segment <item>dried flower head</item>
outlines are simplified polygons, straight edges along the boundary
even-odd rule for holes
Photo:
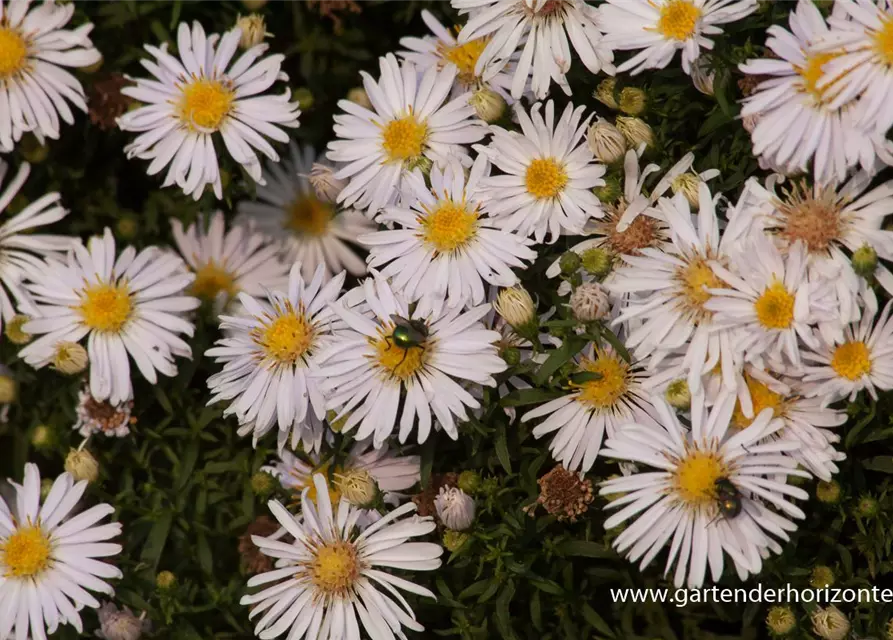
[[[819,608],[812,612],[811,616],[812,620],[814,633],[825,640],[843,640],[848,636],[851,625],[846,615],[833,605],[823,608]]]
[[[438,518],[447,528],[457,531],[463,531],[469,528],[473,523],[476,509],[474,500],[458,487],[442,487],[439,492],[434,502]]]
[[[429,486],[420,493],[412,496],[412,500],[417,506],[417,511],[418,515],[424,517],[436,515],[435,501],[441,488],[446,487],[454,487],[458,486],[459,475],[456,473],[451,473],[432,475]]]
[[[362,10],[359,4],[353,0],[308,0],[308,6],[316,8],[319,15],[332,21],[333,25],[333,29],[336,34],[340,34],[343,28],[343,24],[341,15],[347,12],[357,14],[361,13]]]
[[[791,608],[785,605],[780,605],[771,607],[768,612],[766,618],[766,624],[772,634],[779,636],[787,635],[796,627],[796,618]]]
[[[593,500],[593,487],[591,481],[585,478],[580,474],[567,470],[563,465],[559,465],[547,473],[538,480],[540,494],[536,503],[542,505],[549,514],[557,516],[559,521],[568,520],[575,523],[576,519],[588,510],[588,506]]]
[[[264,555],[252,540],[252,536],[268,537],[275,533],[279,530],[279,525],[275,520],[265,515],[260,515],[247,528],[244,534],[239,537],[238,549],[245,569],[249,574],[257,574],[273,570],[273,561],[271,557]]]
[[[125,95],[120,91],[130,83],[122,73],[111,73],[91,83],[88,90],[88,98],[89,116],[92,123],[103,130],[115,129],[117,125],[116,119],[125,113],[133,102],[133,99]]]
[[[115,405],[107,401],[97,401],[85,387],[79,394],[79,401],[76,411],[78,418],[73,428],[85,437],[89,436],[95,433],[101,433],[107,436],[126,437],[130,432],[130,427],[138,421],[131,414],[133,407],[133,401],[128,401]]]
[[[111,602],[106,602],[97,610],[101,629],[95,635],[104,640],[138,640],[143,633],[151,631],[151,624],[146,618],[145,611],[138,617],[126,606],[121,609]]]

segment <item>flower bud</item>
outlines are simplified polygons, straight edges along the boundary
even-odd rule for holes
[[[84,347],[77,343],[68,341],[61,341],[56,344],[54,348],[53,361],[54,368],[67,375],[72,375],[80,373],[86,369],[88,362],[88,353]]]
[[[862,495],[860,498],[854,510],[856,515],[865,518],[873,518],[878,514],[879,506],[877,499],[869,495]]]
[[[633,87],[627,87],[621,90],[618,103],[620,110],[624,113],[631,116],[636,116],[640,114],[645,110],[646,100],[646,93],[641,89]]]
[[[298,102],[299,106],[302,111],[308,110],[314,104],[314,97],[309,88],[302,87],[295,90],[292,95],[292,99]]]
[[[665,398],[669,404],[678,410],[687,411],[691,405],[691,394],[687,380],[683,378],[672,381],[667,387],[665,394]]]
[[[887,623],[885,627],[885,636],[886,640],[893,640],[893,617]]]
[[[19,345],[26,344],[31,341],[32,335],[23,331],[23,326],[32,319],[28,315],[18,314],[8,321],[4,329],[5,336],[14,344]]]
[[[810,584],[814,589],[819,589],[832,586],[835,582],[835,575],[832,568],[824,565],[820,565],[813,568],[810,575]]]
[[[615,110],[619,109],[619,105],[615,99],[614,94],[616,83],[616,78],[610,77],[600,82],[593,94],[593,97],[610,108]]]
[[[169,571],[160,571],[156,577],[156,587],[160,590],[171,590],[176,584],[177,580],[175,575]]]
[[[516,331],[528,331],[530,327],[538,324],[533,300],[527,290],[520,286],[505,288],[500,291],[494,304],[495,309]]]
[[[45,425],[39,425],[33,429],[31,436],[31,443],[35,448],[42,449],[48,448],[52,445],[54,438],[53,430],[49,427]]]
[[[519,364],[521,360],[520,350],[516,347],[509,346],[504,348],[500,352],[500,357],[510,366],[515,366]]]
[[[40,142],[33,134],[27,132],[23,137],[19,147],[23,158],[28,162],[32,164],[39,164],[46,160],[49,154],[49,150],[45,143]]]
[[[588,147],[599,161],[605,164],[612,164],[619,161],[624,157],[626,150],[626,140],[624,136],[616,127],[606,120],[599,119],[589,127],[587,134]]]
[[[503,97],[493,90],[488,87],[484,86],[475,91],[469,99],[468,102],[474,109],[480,119],[489,124],[495,123],[501,119],[505,113],[507,105]]]
[[[715,72],[708,67],[705,61],[700,59],[693,64],[691,76],[695,88],[700,92],[709,96],[714,96],[714,88]]]
[[[346,186],[348,181],[343,179],[338,179],[334,177],[335,170],[332,166],[320,163],[313,163],[308,179],[315,192],[316,195],[319,200],[326,203],[334,203],[340,193]]]
[[[96,635],[104,640],[139,640],[143,633],[150,630],[151,625],[145,618],[145,611],[137,618],[126,605],[121,611],[113,603],[105,603],[98,610],[98,616],[100,624],[100,630]]]
[[[613,267],[614,258],[609,250],[599,247],[595,247],[585,250],[581,255],[581,262],[584,270],[589,274],[597,278],[602,279],[610,273]]]
[[[780,636],[786,635],[793,631],[796,625],[796,618],[790,607],[786,605],[778,605],[770,608],[766,617],[766,623],[768,628],[773,635]]]
[[[470,538],[469,534],[457,531],[448,528],[443,535],[443,544],[446,549],[451,552],[454,552],[460,549]]]
[[[45,478],[41,480],[40,490],[40,494],[41,500],[45,500],[51,491],[54,484],[54,480],[49,478]]]
[[[140,230],[139,223],[135,215],[129,213],[125,213],[116,221],[116,229],[117,233],[122,239],[129,240],[136,238]]]
[[[475,514],[475,503],[473,499],[460,489],[455,487],[442,487],[434,503],[437,515],[440,521],[449,529],[460,531],[468,529],[473,522]]]
[[[94,482],[98,479],[99,473],[99,465],[96,459],[86,450],[71,449],[65,461],[64,466],[65,469],[77,482],[85,480],[90,483]]]
[[[811,615],[814,633],[825,640],[844,640],[848,635],[850,628],[850,623],[847,617],[835,606],[832,605],[825,608],[817,608]]]
[[[341,474],[335,474],[335,484],[341,494],[351,505],[361,508],[367,508],[375,502],[379,491],[376,481],[369,472],[364,469],[350,469]]]
[[[573,275],[580,267],[582,263],[580,255],[573,251],[567,251],[559,258],[559,264],[561,271],[561,273],[567,276]]]
[[[591,322],[604,318],[610,310],[610,302],[606,290],[599,284],[595,282],[580,284],[570,296],[570,305],[575,318],[581,322]]]
[[[252,476],[250,481],[252,490],[259,498],[264,499],[274,493],[279,486],[279,484],[275,477],[268,473],[263,471],[259,471]]]
[[[816,496],[819,501],[826,504],[835,504],[839,502],[841,495],[841,487],[836,481],[832,480],[830,481],[819,481],[816,486]]]
[[[262,8],[266,5],[268,0],[242,0],[242,5],[246,10],[251,11],[256,11]]]
[[[610,174],[604,177],[605,185],[593,188],[592,192],[602,203],[614,203],[623,193],[621,182],[617,176]]]
[[[241,30],[241,35],[239,45],[242,49],[248,49],[262,43],[266,37],[273,35],[266,31],[265,21],[263,17],[257,14],[251,14],[243,17],[239,15],[235,26]]]
[[[10,404],[16,401],[18,397],[18,385],[16,380],[10,375],[0,374],[0,404]]]
[[[361,87],[357,87],[349,90],[346,99],[367,109],[372,109],[372,104],[364,88]]]
[[[673,179],[671,183],[671,188],[674,194],[682,193],[685,197],[691,207],[696,208],[699,206],[699,187],[702,181],[699,176],[693,173],[686,172]]]
[[[467,470],[460,473],[458,480],[458,487],[464,492],[470,495],[474,495],[480,490],[482,481],[480,474],[473,470]]]
[[[852,254],[851,263],[855,272],[862,277],[868,277],[875,273],[878,263],[878,257],[874,248],[866,243]]]
[[[649,147],[653,145],[653,130],[647,123],[640,119],[635,117],[630,117],[618,116],[616,119],[616,125],[631,146],[636,148],[643,144]]]

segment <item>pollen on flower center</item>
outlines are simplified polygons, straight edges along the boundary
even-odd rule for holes
[[[826,251],[833,242],[842,236],[843,222],[841,214],[842,200],[833,189],[820,188],[817,195],[805,182],[801,182],[787,192],[785,200],[776,202],[776,206],[782,217],[782,225],[778,233],[791,243],[802,240],[810,252]]]
[[[457,77],[460,83],[466,86],[471,86],[479,79],[475,73],[477,61],[489,42],[489,36],[472,40],[462,45],[449,45],[439,40],[437,46],[437,55],[446,63],[453,63],[459,71]]]
[[[422,228],[422,236],[425,242],[441,253],[449,253],[464,246],[477,235],[477,229],[478,215],[477,211],[468,211],[465,204],[446,200],[439,203],[436,209],[419,218]]]
[[[215,131],[219,129],[224,120],[230,113],[235,97],[235,93],[222,82],[214,80],[202,79],[191,82],[183,88],[178,110],[182,123],[203,130]]]
[[[705,303],[713,296],[708,290],[714,288],[723,288],[724,284],[715,274],[704,257],[695,257],[689,261],[685,267],[678,267],[676,274],[676,279],[681,290],[682,304],[688,312],[700,318],[708,317],[712,315],[710,311],[704,308]]]
[[[784,410],[784,396],[771,390],[768,386],[749,375],[745,374],[745,381],[750,395],[753,408],[753,418],[747,418],[742,411],[740,401],[736,402],[731,422],[732,426],[743,429],[751,425],[753,421],[763,410],[768,408],[772,409],[773,417],[780,417]]]
[[[45,570],[49,563],[51,552],[51,546],[48,538],[38,526],[28,526],[16,530],[4,543],[0,544],[0,565],[4,566],[3,576],[8,577],[31,577]]]
[[[882,27],[874,36],[875,51],[879,54],[885,64],[889,67],[893,67],[893,18],[887,18],[883,23]]]
[[[834,351],[831,362],[832,369],[840,376],[849,380],[854,381],[871,372],[872,368],[872,362],[870,350],[863,341],[853,341],[840,344]]]
[[[525,182],[527,190],[534,197],[540,199],[556,198],[568,183],[568,176],[563,166],[552,158],[538,158],[531,161],[526,171]]]
[[[376,353],[375,358],[379,366],[391,377],[404,381],[410,378],[423,368],[428,358],[428,350],[425,344],[412,346],[405,349],[397,345],[390,337],[393,327],[387,333],[372,341]]]
[[[196,270],[196,277],[191,287],[191,291],[194,296],[207,300],[212,301],[222,292],[231,297],[238,292],[233,274],[211,260]]]
[[[422,155],[428,132],[426,124],[419,122],[412,114],[402,118],[390,121],[384,127],[381,134],[382,138],[381,146],[390,161],[396,161],[400,162],[415,159]]]
[[[261,346],[267,357],[281,364],[297,364],[305,353],[311,348],[315,335],[315,328],[304,314],[303,307],[296,310],[290,303],[286,303],[284,309],[277,309],[277,315],[266,322],[264,326],[253,329],[251,333],[255,342]]]
[[[652,246],[657,239],[657,223],[655,219],[646,215],[638,215],[624,231],[619,231],[617,227],[621,217],[626,208],[626,203],[621,199],[619,205],[610,210],[607,222],[609,226],[606,236],[606,241],[612,252],[618,255],[637,255],[641,249]]]
[[[826,63],[840,55],[839,52],[821,52],[806,55],[806,63],[804,67],[795,66],[794,69],[801,77],[803,81],[803,91],[809,94],[815,99],[818,104],[823,104],[825,96],[830,86],[829,84],[819,88],[818,84],[824,74],[823,68]]]
[[[295,476],[298,481],[298,489],[297,494],[298,500],[305,487],[308,490],[307,495],[309,500],[316,504],[317,502],[317,493],[315,485],[311,477],[316,474],[321,474],[328,478],[330,463],[327,462],[315,468],[309,476]],[[330,500],[333,505],[338,505],[341,498],[341,493],[334,482],[327,483]],[[333,469],[333,475],[337,475],[343,473],[342,467],[336,465]]]
[[[694,450],[688,452],[687,456],[679,462],[675,474],[675,487],[678,497],[691,506],[701,506],[716,500],[716,483],[720,478],[727,477],[728,473],[725,463],[714,453]]]
[[[333,205],[321,201],[312,195],[298,197],[288,208],[285,225],[297,235],[307,235],[317,237],[325,235],[334,214]]]
[[[81,303],[76,309],[80,314],[85,325],[91,329],[103,332],[119,332],[130,317],[133,307],[127,285],[96,284],[84,288],[81,297]]]
[[[759,322],[765,329],[788,329],[793,322],[795,297],[785,288],[783,283],[778,280],[769,285],[755,302],[754,307]]]
[[[0,27],[0,80],[11,77],[23,69],[25,65],[27,57],[27,45],[25,40],[18,32],[9,27]]]
[[[580,365],[580,371],[597,373],[601,375],[600,379],[585,382],[579,386],[581,392],[576,401],[598,409],[608,409],[614,406],[617,402],[628,391],[628,365],[617,356],[604,352],[597,352],[594,360],[584,359]],[[576,386],[572,382],[571,386]]]
[[[665,37],[681,41],[690,38],[694,33],[701,15],[701,10],[690,0],[671,0],[663,5],[660,10],[660,17],[656,29]]]
[[[360,565],[355,546],[348,542],[332,542],[317,548],[315,557],[310,564],[309,571],[311,579],[317,590],[326,596],[343,597],[347,595],[360,576]]]

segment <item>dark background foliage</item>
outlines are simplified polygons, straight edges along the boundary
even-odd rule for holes
[[[537,479],[553,466],[544,441],[533,440],[529,425],[511,424],[491,392],[484,416],[462,426],[457,443],[438,432],[421,449],[424,484],[435,474],[475,469],[485,478],[478,499],[478,518],[467,543],[445,559],[443,569],[414,577],[439,594],[437,603],[412,600],[428,636],[546,640],[599,638],[620,639],[766,638],[765,605],[709,603],[684,606],[612,603],[610,588],[668,586],[661,576],[662,556],[643,573],[610,550],[610,534],[604,531],[601,499],[576,523],[563,523],[539,510],[532,517],[521,509],[537,499]],[[88,491],[88,500],[112,502],[124,530],[117,599],[152,619],[155,638],[252,638],[247,609],[237,604],[247,582],[237,549],[237,538],[266,507],[252,489],[250,478],[272,454],[270,439],[256,449],[236,435],[236,421],[222,419],[220,407],[207,407],[206,379],[216,368],[202,355],[218,334],[209,309],[202,309],[193,343],[194,361],[180,361],[178,376],[155,387],[136,380],[136,424],[127,439],[94,438],[89,445],[101,462],[101,480]],[[229,181],[221,204],[209,193],[197,203],[145,174],[146,162],[126,159],[122,149],[130,137],[114,129],[103,131],[79,114],[76,125],[63,127],[61,140],[51,142],[13,210],[49,191],[59,191],[72,214],[53,231],[87,236],[111,226],[121,244],[171,243],[169,217],[191,222],[198,212],[224,208],[253,193],[252,183],[226,158]],[[767,562],[764,572],[746,585],[808,587],[811,569],[820,564],[833,568],[838,586],[890,586],[893,500],[888,494],[893,464],[889,397],[876,402],[860,401],[849,406],[850,422],[840,431],[847,456],[838,479],[843,488],[840,504],[805,503],[807,518],[782,555]],[[341,3],[271,2],[261,10],[267,21],[272,52],[284,53],[291,87],[313,95],[294,137],[324,148],[338,100],[359,83],[360,69],[377,75],[377,56],[397,49],[400,36],[426,34],[419,12],[426,7],[450,24],[457,18],[445,1]],[[678,66],[617,81],[646,90],[649,108],[643,117],[653,126],[657,142],[648,157],[666,168],[690,149],[697,154],[696,169],[719,168],[723,175],[711,184],[734,200],[746,177],[760,174],[737,116],[737,63],[761,52],[767,25],[783,22],[793,3],[763,3],[760,11],[715,40],[715,98],[699,94]],[[71,429],[80,381],[46,370],[35,372],[17,360],[15,346],[4,340],[0,352],[20,383],[20,396],[0,430],[0,475],[20,479],[25,461],[37,462],[46,478],[61,472],[65,454],[81,440]],[[143,43],[174,42],[177,22],[199,20],[209,33],[227,30],[246,9],[236,2],[130,2],[79,2],[75,22],[93,21],[93,41],[106,58],[100,71],[79,74],[87,91],[113,71],[142,76]],[[547,249],[523,278],[545,308],[557,304],[561,321],[568,313],[542,272],[572,241],[566,239]],[[859,636],[882,636],[893,605],[843,605]],[[590,96],[600,80],[576,62],[572,74],[573,100],[607,117],[615,115]],[[560,387],[571,350],[556,352],[540,370],[522,374],[542,384],[543,394]],[[6,161],[40,160],[41,150],[28,139]],[[810,637],[807,605],[793,605],[800,622],[794,637]],[[600,461],[589,477],[595,482],[617,472],[616,466]],[[155,576],[166,569],[178,578],[172,589],[157,589]],[[528,405],[544,396],[512,394],[502,404]],[[35,445],[32,435],[40,424],[51,428],[51,442]],[[875,515],[863,510],[865,497],[880,502]],[[84,617],[88,631],[96,628],[96,616],[90,611]],[[741,586],[735,578],[726,577],[722,585]],[[77,636],[68,626],[57,637]]]

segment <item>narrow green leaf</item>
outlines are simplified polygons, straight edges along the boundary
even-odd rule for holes
[[[595,558],[612,558],[617,556],[614,552],[600,543],[590,541],[578,540],[569,540],[559,544],[556,551],[565,556],[575,556]]]
[[[563,342],[561,346],[553,350],[534,375],[533,380],[536,385],[541,385],[547,381],[551,375],[572,358],[579,350],[582,346],[579,340],[569,338]]]
[[[206,537],[202,532],[196,533],[197,556],[200,566],[205,573],[210,574],[213,572],[213,563],[211,550]]]
[[[584,603],[582,607],[582,615],[586,622],[597,631],[607,637],[615,639],[616,635],[614,632],[607,624],[603,618],[590,606]]]
[[[504,424],[500,424],[499,428],[498,428],[494,445],[496,453],[500,463],[507,473],[512,473],[511,462],[507,444],[507,439],[506,428]]]
[[[514,632],[511,625],[511,618],[509,610],[509,605],[515,593],[514,582],[510,579],[496,600],[495,617],[496,628],[505,640],[518,640]]]
[[[162,514],[153,524],[141,553],[140,560],[157,569],[157,567],[160,557],[169,535],[173,519],[173,513],[168,511]]]
[[[857,442],[857,437],[864,428],[873,421],[876,415],[876,401],[870,400],[869,409],[868,413],[859,420],[856,424],[848,433],[845,439],[845,447],[848,449]]]
[[[884,473],[893,474],[893,456],[885,455],[887,456],[877,456],[867,459],[862,462],[862,466],[866,469]]]
[[[513,391],[508,394],[501,400],[500,404],[505,407],[523,406],[542,403],[561,397],[567,393],[559,390],[552,391],[543,389],[522,389]]]

